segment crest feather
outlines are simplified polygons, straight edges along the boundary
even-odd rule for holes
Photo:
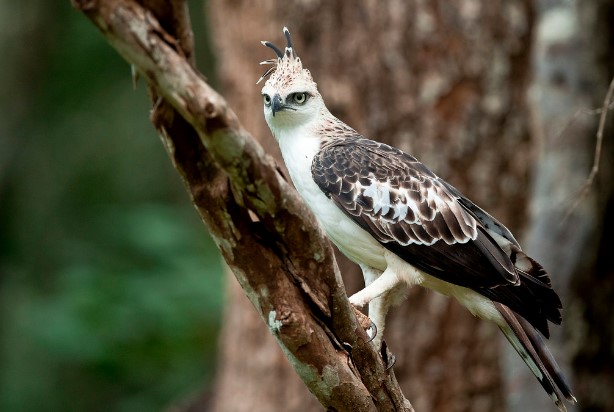
[[[270,75],[279,73],[279,76],[294,76],[303,74],[303,70],[302,63],[295,50],[290,33],[287,27],[283,27],[283,31],[287,44],[283,53],[282,50],[274,44],[268,41],[261,41],[261,44],[273,50],[277,57],[276,59],[272,59],[266,60],[260,63],[262,65],[273,65],[273,67],[267,69],[263,75],[258,79],[257,84]],[[304,71],[308,76],[311,81],[311,78],[308,71]]]

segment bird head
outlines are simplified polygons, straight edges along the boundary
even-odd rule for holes
[[[305,69],[293,46],[289,31],[285,26],[283,31],[288,43],[283,52],[273,44],[267,41],[262,41],[263,45],[272,49],[277,57],[260,63],[273,65],[261,77],[257,83],[270,75],[262,90],[265,119],[273,132],[282,128],[303,126],[315,120],[325,107],[322,98],[317,89],[317,85],[313,80],[309,70]]]

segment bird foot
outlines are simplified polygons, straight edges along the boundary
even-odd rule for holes
[[[364,329],[367,334],[369,338],[368,342],[371,342],[377,335],[377,328],[375,324],[369,317],[365,315],[357,308],[353,306],[357,319],[359,322],[360,326]]]
[[[357,319],[360,325],[365,331],[369,338],[369,342],[373,341],[377,335],[377,328],[374,322],[367,316],[360,311],[357,307],[352,305],[354,309]],[[390,370],[394,366],[396,362],[396,356],[390,352],[385,341],[382,340],[379,350],[383,361],[386,366],[386,371]]]

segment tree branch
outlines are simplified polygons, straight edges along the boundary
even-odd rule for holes
[[[589,192],[596,176],[599,171],[603,141],[603,136],[608,112],[613,104],[612,99],[614,92],[614,78],[612,78],[601,108],[587,111],[579,111],[573,116],[572,121],[581,113],[588,114],[600,114],[598,129],[596,135],[596,139],[594,153],[594,158],[590,173],[586,180],[578,191],[571,206],[569,207],[559,225],[564,225],[575,209],[577,208],[581,201],[585,199]]]
[[[152,119],[175,167],[180,174],[202,219],[245,292],[274,336],[297,373],[322,404],[329,410],[372,411],[412,411],[411,404],[403,397],[391,369],[387,371],[380,356],[369,343],[347,299],[330,245],[314,222],[313,216],[276,169],[275,164],[243,127],[224,99],[209,86],[193,66],[193,45],[187,10],[183,1],[73,0],[73,5],[87,15],[115,49],[147,79],[154,104]]]

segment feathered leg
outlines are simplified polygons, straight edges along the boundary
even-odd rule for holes
[[[379,349],[382,343],[386,316],[391,306],[392,306],[401,300],[406,288],[404,284],[399,284],[397,278],[389,273],[383,272],[365,265],[360,265],[365,281],[365,288],[350,297],[350,302],[356,306],[362,306],[367,303],[369,304],[368,316],[374,324],[376,328],[376,335],[373,339],[374,346]],[[375,280],[379,282],[374,284]]]

